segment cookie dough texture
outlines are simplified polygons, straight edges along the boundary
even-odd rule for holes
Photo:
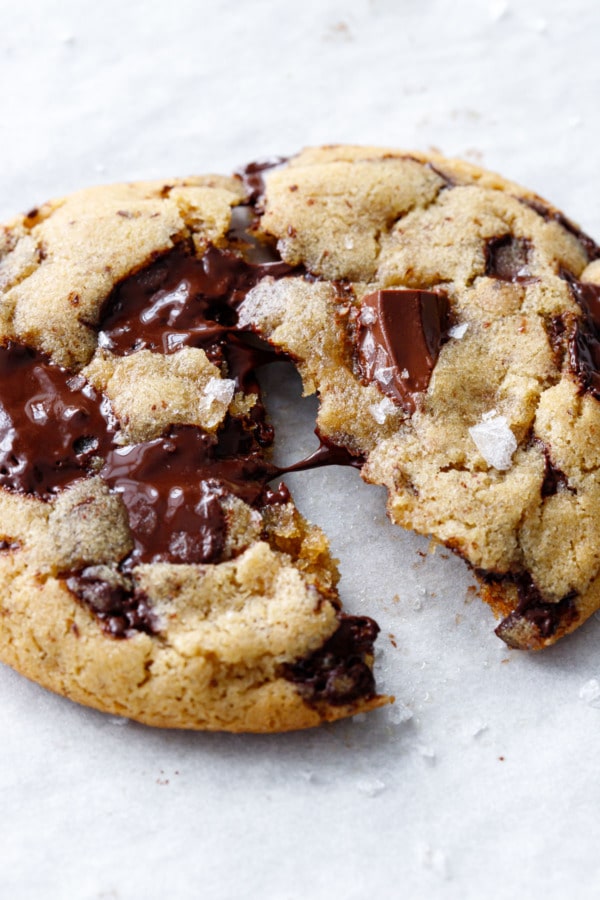
[[[290,279],[257,286],[242,305],[241,319],[294,358],[302,374],[306,391],[320,393],[318,427],[324,436],[366,457],[363,478],[387,486],[392,521],[438,539],[463,556],[480,576],[483,595],[499,615],[508,616],[520,606],[519,584],[534,587],[539,604],[567,604],[571,612],[546,634],[521,615],[513,615],[502,636],[512,645],[538,650],[574,628],[600,606],[600,486],[597,443],[600,425],[600,402],[590,393],[585,393],[572,366],[569,343],[583,313],[569,285],[573,280],[600,282],[598,248],[549,204],[517,185],[468,164],[439,157],[376,149],[334,146],[306,151],[267,175],[259,230],[276,242],[285,261],[304,265],[321,280]],[[363,296],[388,287],[441,291],[449,300],[451,326],[427,388],[411,416],[372,384],[364,384],[355,353],[357,320]],[[477,439],[490,420],[500,425],[500,457],[508,455],[509,465],[495,467]],[[561,474],[551,490],[548,473]]]

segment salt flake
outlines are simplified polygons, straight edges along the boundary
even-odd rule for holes
[[[579,698],[587,704],[596,708],[600,708],[600,684],[598,680],[594,678],[583,684],[579,691]]]
[[[413,712],[406,706],[400,702],[396,702],[388,709],[387,718],[390,723],[394,725],[401,725],[413,718]]]
[[[384,424],[389,416],[393,414],[396,410],[394,403],[388,398],[384,398],[378,404],[373,404],[368,408],[375,421],[379,424]]]
[[[452,327],[448,330],[448,334],[451,338],[458,339],[462,339],[467,331],[469,326],[469,323],[461,323],[463,324],[456,325]]]
[[[358,781],[356,786],[360,792],[366,794],[367,796],[374,797],[383,792],[385,788],[385,783],[376,778],[375,778]]]
[[[364,325],[369,325],[375,323],[377,318],[375,312],[370,307],[366,306],[361,310],[360,317],[360,322]]]
[[[469,433],[477,448],[489,466],[501,471],[506,471],[511,467],[512,457],[518,446],[517,441],[504,416],[499,416],[495,410],[482,416],[482,421],[469,429]]]

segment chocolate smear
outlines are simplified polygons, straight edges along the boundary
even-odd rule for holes
[[[262,160],[252,162],[236,171],[236,175],[241,178],[247,197],[248,202],[255,205],[265,193],[264,173],[281,166],[288,162],[288,158],[278,156]]]
[[[362,301],[357,340],[358,359],[364,382],[375,382],[384,393],[411,414],[416,409],[416,395],[427,390],[446,328],[448,301],[444,295],[422,290],[386,289],[365,296]]]
[[[117,355],[126,355],[144,349],[170,354],[186,346],[204,348],[210,358],[219,358],[220,350],[230,331],[234,330],[237,319],[235,308],[264,276],[279,278],[297,271],[280,260],[252,263],[230,251],[210,247],[201,258],[194,257],[191,247],[184,245],[169,252],[138,273],[125,279],[110,295],[102,311],[98,345]]]

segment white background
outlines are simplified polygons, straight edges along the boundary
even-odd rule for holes
[[[277,900],[353,898],[591,898],[599,895],[600,715],[592,680],[600,677],[600,622],[596,619],[552,650],[536,656],[509,651],[493,634],[493,616],[475,599],[462,562],[386,524],[383,492],[362,485],[355,471],[331,469],[289,478],[300,508],[327,530],[343,570],[342,593],[350,610],[374,614],[382,625],[377,670],[383,688],[397,695],[397,707],[311,733],[264,737],[159,732],[76,707],[0,667],[0,896],[14,900],[211,898]],[[327,142],[363,142],[461,155],[529,186],[561,207],[595,237],[600,238],[600,8],[595,0],[285,0],[169,0],[63,0],[0,0],[0,218],[90,183],[231,169],[253,159]],[[274,373],[268,386],[273,411],[292,457],[311,447],[312,402],[300,403],[294,377],[281,392]]]

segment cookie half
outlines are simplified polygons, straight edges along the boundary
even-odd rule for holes
[[[322,437],[351,451],[363,462],[362,477],[389,489],[389,517],[401,526],[429,535],[461,555],[479,578],[482,596],[502,619],[496,633],[513,648],[542,649],[577,627],[600,606],[600,486],[597,436],[600,432],[600,248],[564,215],[535,194],[478,167],[438,156],[372,148],[334,146],[307,150],[283,164],[264,171],[257,202],[257,237],[275,241],[284,261],[309,271],[256,285],[239,308],[240,320],[297,362],[307,393],[317,391],[320,401],[318,428]]]
[[[296,273],[273,252],[274,239],[260,245],[247,234],[248,198],[241,178],[214,177],[96,188],[41,206],[0,231],[0,659],[41,684],[84,704],[157,726],[238,731],[278,731],[307,727],[377,707],[390,701],[376,692],[372,671],[373,644],[378,628],[371,619],[343,615],[336,589],[338,574],[322,532],[302,519],[269,456],[274,435],[265,415],[255,370],[274,356],[238,329],[238,306],[252,288]]]

